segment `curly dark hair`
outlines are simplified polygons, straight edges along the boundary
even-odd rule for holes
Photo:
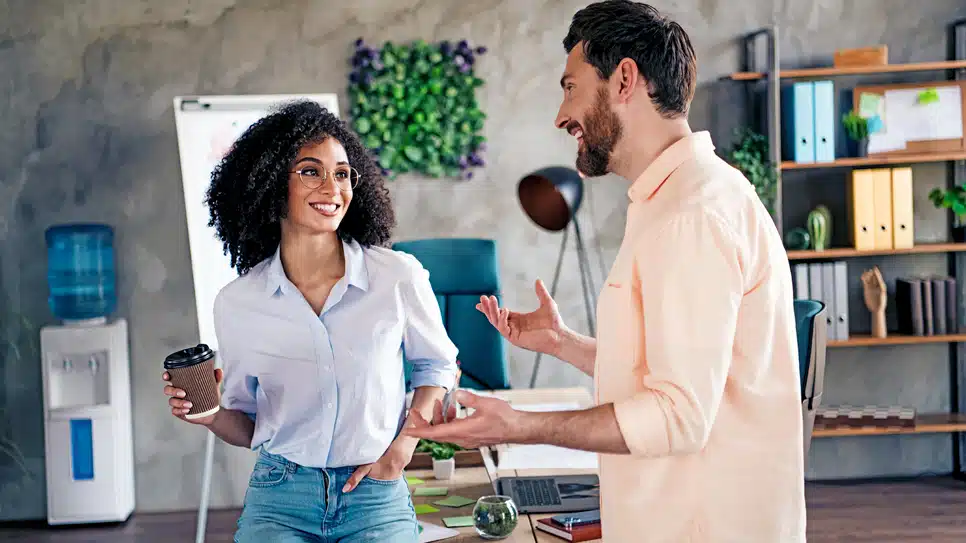
[[[364,246],[387,246],[395,224],[394,209],[381,170],[355,133],[341,120],[317,102],[301,100],[285,104],[252,125],[240,136],[213,172],[205,201],[210,210],[209,226],[213,226],[231,260],[231,266],[242,275],[260,262],[274,254],[281,239],[281,220],[288,213],[288,185],[291,166],[303,146],[332,137],[339,141],[346,151],[350,164],[359,172],[360,181],[353,191],[352,200],[338,229],[340,239],[353,240]]]

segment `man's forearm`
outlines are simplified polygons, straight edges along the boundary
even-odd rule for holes
[[[520,412],[522,435],[518,441],[525,444],[549,444],[574,449],[601,453],[620,454],[629,454],[629,450],[623,437],[614,412],[613,404],[609,403],[583,410],[552,412]]]
[[[570,329],[567,329],[561,332],[561,344],[557,352],[552,354],[562,360],[569,363],[587,375],[593,376],[597,349],[597,342],[596,338],[591,337],[580,334]]]
[[[210,424],[206,425],[209,430],[222,440],[229,444],[240,447],[250,448],[252,442],[254,431],[254,422],[246,413],[236,410],[222,408],[218,411],[213,420]]]

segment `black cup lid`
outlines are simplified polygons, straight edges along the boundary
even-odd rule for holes
[[[168,355],[164,362],[165,369],[174,369],[188,367],[204,362],[212,358],[214,355],[213,351],[205,344],[201,343],[194,347],[187,348]]]

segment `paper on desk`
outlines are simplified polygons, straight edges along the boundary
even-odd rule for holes
[[[460,535],[457,530],[419,521],[420,526],[423,528],[419,536],[419,543],[429,543],[446,539]]]
[[[571,449],[549,445],[518,445],[514,444],[498,450],[498,469],[531,469],[535,468],[568,469],[594,469],[598,467],[598,459],[596,453]],[[512,406],[517,410],[539,412],[574,410],[579,409],[579,404],[573,402],[563,403],[525,404]]]

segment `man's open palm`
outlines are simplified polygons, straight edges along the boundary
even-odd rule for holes
[[[557,306],[540,279],[535,282],[535,290],[541,305],[535,310],[528,313],[513,312],[505,308],[500,308],[494,296],[483,296],[476,307],[503,336],[514,345],[533,351],[553,355],[559,348],[561,341],[561,333],[564,328]]]

